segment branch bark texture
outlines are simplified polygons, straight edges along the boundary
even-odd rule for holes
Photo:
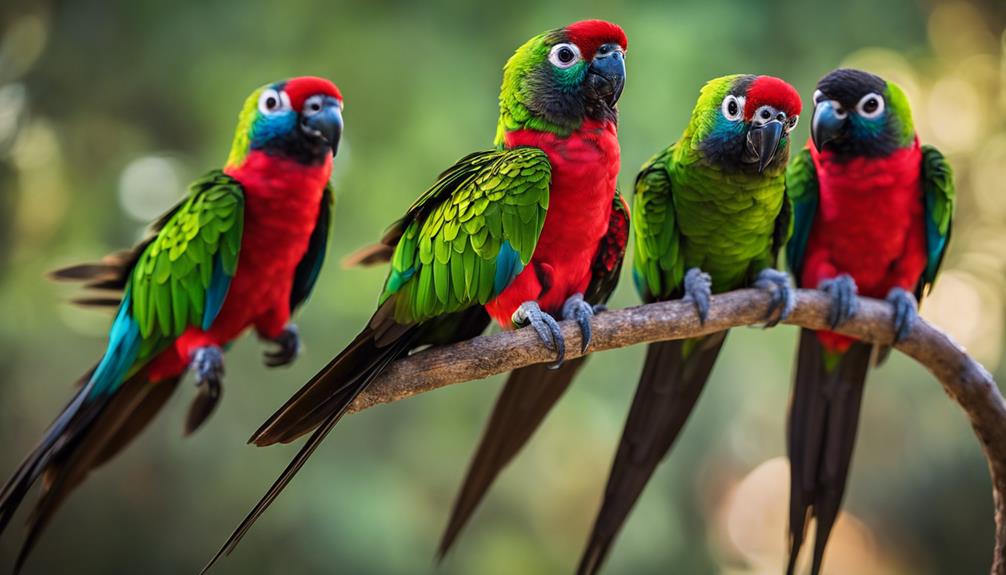
[[[907,338],[893,347],[914,359],[933,373],[949,396],[960,405],[969,419],[987,460],[992,480],[995,515],[995,547],[991,570],[994,575],[1006,575],[1006,403],[992,376],[960,346],[940,330],[920,320]],[[529,365],[555,360],[553,354],[540,343],[532,330],[522,329],[478,337],[458,344],[421,351],[396,362],[353,403],[352,412],[395,401],[452,384],[481,379]],[[732,328],[763,323],[770,296],[764,291],[748,289],[713,296],[707,321],[701,325],[691,303],[678,300],[651,304],[602,313],[593,319],[593,340],[589,353],[656,341],[696,337]],[[869,342],[888,345],[893,344],[892,309],[886,302],[861,297],[857,315],[834,331]],[[816,290],[797,290],[797,306],[785,323],[812,329],[826,329],[830,297]],[[574,322],[561,322],[569,360],[580,355],[580,331]]]

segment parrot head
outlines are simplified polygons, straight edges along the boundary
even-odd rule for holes
[[[714,166],[733,171],[782,172],[788,160],[789,134],[798,122],[801,109],[801,101],[797,91],[789,84],[775,77],[752,75],[731,75],[712,80],[704,86],[692,115],[688,130],[705,160]]]
[[[505,131],[529,129],[566,135],[575,130],[588,118],[599,120],[616,120],[615,107],[624,86],[625,74],[624,62],[627,40],[623,30],[615,24],[597,20],[589,20],[575,23],[563,28],[539,34],[517,49],[505,66],[500,96],[500,119],[497,144],[501,143]]]
[[[309,165],[318,164],[337,151],[343,127],[342,113],[343,103],[341,93],[333,83],[323,78],[311,77],[299,77],[262,86],[248,97],[240,114],[238,125],[227,166],[239,166],[251,151],[261,151],[267,154],[291,159]]]
[[[851,69],[837,69],[820,80],[814,95],[814,111],[811,126],[812,141],[817,150],[834,152],[838,157],[873,156],[886,156],[897,149],[911,145],[915,138],[914,126],[908,100],[899,86],[867,72]]]

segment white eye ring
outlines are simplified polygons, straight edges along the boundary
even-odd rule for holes
[[[274,114],[291,108],[289,97],[285,92],[281,92],[270,88],[263,91],[259,98],[258,107],[260,111],[265,114]]]
[[[550,51],[548,57],[549,61],[555,66],[561,69],[568,69],[581,60],[581,54],[579,48],[575,44],[569,43],[561,43],[553,46]]]
[[[842,106],[838,101],[831,100],[832,107],[835,117],[839,119],[844,119],[847,117],[848,113]]]
[[[799,119],[799,115],[793,115],[787,119],[786,126],[786,131],[787,133],[793,130],[797,126]]]
[[[884,99],[881,95],[874,93],[870,93],[862,97],[857,104],[856,109],[857,113],[861,116],[868,119],[873,119],[879,117],[885,111],[885,103]],[[866,107],[871,104],[876,107],[873,110],[867,111]]]
[[[814,93],[812,98],[815,105],[819,103],[824,99],[824,95],[822,91],[820,89],[816,89]]]
[[[322,110],[324,106],[325,96],[321,95],[315,95],[306,99],[303,104],[302,115],[306,117],[313,116]]]
[[[723,115],[727,120],[736,121],[743,119],[746,99],[744,96],[727,95],[722,102],[721,109]]]

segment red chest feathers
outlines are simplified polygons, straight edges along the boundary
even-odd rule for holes
[[[820,189],[820,201],[808,245],[804,282],[809,287],[815,287],[820,280],[842,273],[849,273],[856,280],[862,294],[881,298],[895,285],[914,285],[925,266],[925,246],[922,195],[920,182],[921,152],[917,142],[913,147],[900,150],[885,158],[859,158],[839,164],[827,152],[814,155]]]
[[[233,279],[225,306],[217,323],[245,323],[242,329],[259,314],[272,307],[287,304],[295,270],[307,249],[310,236],[316,224],[324,188],[331,172],[331,159],[318,166],[304,166],[295,162],[253,152],[240,168],[228,172],[242,184],[245,191],[245,214],[242,246],[236,275]],[[242,311],[236,314],[229,308],[232,303]]]
[[[316,224],[324,190],[331,172],[331,158],[321,165],[309,167],[253,151],[241,167],[225,169],[226,173],[240,182],[245,193],[245,208],[241,249],[236,274],[232,280],[224,304],[209,330],[205,331],[191,327],[148,367],[148,376],[154,381],[183,372],[188,364],[194,349],[208,345],[223,346],[252,326],[268,337],[276,337],[290,318],[289,301],[295,268],[307,250],[310,236]]]
[[[590,279],[590,269],[601,239],[607,231],[619,168],[620,154],[615,124],[608,122],[587,121],[579,130],[564,138],[548,133],[524,130],[507,133],[506,142],[509,147],[530,146],[542,149],[547,155],[552,166],[549,206],[543,230],[530,264],[502,294],[487,306],[490,314],[502,324],[507,326],[511,314],[524,301],[536,299],[545,311],[557,312],[567,297],[585,290]]]

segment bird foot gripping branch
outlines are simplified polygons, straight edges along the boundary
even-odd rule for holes
[[[543,345],[551,351],[556,352],[556,361],[553,365],[557,367],[561,366],[565,358],[565,341],[557,321],[550,315],[542,311],[536,301],[529,301],[520,305],[512,317],[513,324],[518,327],[524,327],[531,326],[537,334]]]
[[[562,310],[562,316],[563,320],[572,320],[576,321],[581,331],[581,353],[585,353],[589,347],[592,337],[591,319],[597,314],[607,309],[604,304],[591,305],[584,300],[583,294],[577,293],[567,299],[564,303]]]
[[[772,297],[770,305],[766,314],[766,327],[772,327],[789,317],[795,306],[795,297],[791,277],[785,272],[767,267],[759,273],[752,285],[758,289],[769,291]]]
[[[704,324],[708,316],[710,303],[712,282],[711,276],[698,268],[690,268],[686,274],[684,280],[684,289],[685,295],[683,299],[693,303],[700,320],[700,324]]]
[[[918,317],[918,302],[915,296],[911,293],[899,287],[891,288],[885,300],[893,306],[894,312],[895,343],[899,342],[905,339],[909,334]]]
[[[828,294],[832,299],[832,305],[829,311],[828,321],[832,330],[852,318],[858,312],[858,288],[853,278],[848,274],[841,274],[833,278],[825,280],[818,285],[818,289]]]

